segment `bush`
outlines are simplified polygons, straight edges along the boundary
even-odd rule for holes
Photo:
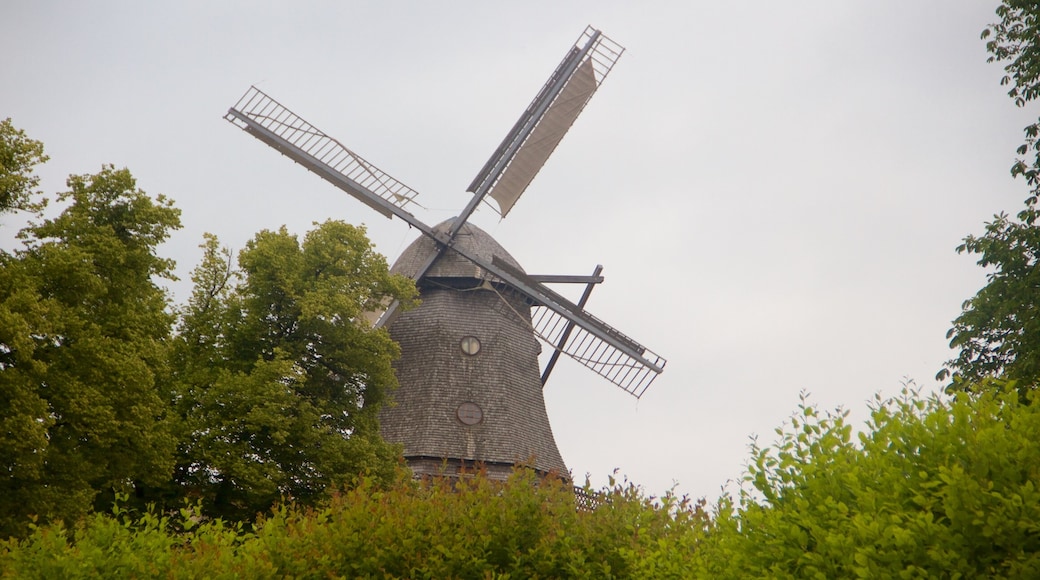
[[[491,481],[479,474],[459,480],[434,480],[417,483],[403,478],[386,490],[365,479],[319,508],[278,507],[249,533],[216,520],[197,524],[197,512],[189,509],[164,517],[150,512],[136,516],[122,512],[92,516],[72,531],[60,526],[36,527],[28,539],[0,544],[0,571],[10,577],[201,577],[522,578],[689,577],[693,563],[693,546],[706,521],[699,506],[668,494],[657,500],[646,497],[636,485],[618,483],[599,492],[603,504],[595,510],[577,510],[572,489],[555,479],[541,479],[529,471],[519,471],[506,483]]]
[[[1003,391],[985,389],[983,395],[923,396],[908,387],[899,398],[874,400],[866,431],[855,436],[844,412],[821,413],[804,399],[774,445],[753,448],[741,491],[721,497],[710,520],[698,504],[669,494],[653,499],[628,482],[614,482],[595,493],[600,503],[596,509],[578,509],[572,489],[563,482],[520,469],[507,483],[491,481],[481,475],[414,482],[403,474],[389,488],[365,478],[316,507],[281,506],[249,527],[200,518],[197,506],[171,514],[130,513],[117,506],[112,514],[91,516],[72,529],[57,525],[34,527],[29,538],[0,544],[0,577],[195,577],[528,578],[743,578],[752,577],[791,578],[1040,577],[1040,407],[1009,383]]]
[[[925,397],[907,388],[899,398],[874,401],[867,431],[854,443],[844,412],[821,414],[804,400],[777,444],[765,449],[752,445],[752,461],[737,500],[724,496],[717,506],[713,528],[698,553],[702,574],[718,577],[830,578],[849,577],[1040,577],[1040,406],[1021,400],[1014,389],[972,397],[963,394],[953,399],[936,396]]]

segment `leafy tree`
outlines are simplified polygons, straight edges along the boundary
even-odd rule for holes
[[[990,55],[988,62],[1007,62],[1001,84],[1010,87],[1008,94],[1020,108],[1040,97],[1040,4],[1034,0],[1004,0],[995,13],[1002,19],[983,31],[982,38],[987,40],[986,47]],[[1033,160],[1017,159],[1011,170],[1013,176],[1023,175],[1032,190],[1032,195],[1026,202],[1030,207],[1034,207],[1040,194],[1040,144],[1037,140],[1040,129],[1040,123],[1033,123],[1024,128],[1025,142],[1018,149],[1018,155],[1033,155]]]
[[[700,576],[720,578],[974,578],[979,577],[1040,578],[1040,406],[1021,401],[1017,393],[991,390],[973,397],[963,393],[953,400],[937,396],[923,397],[909,389],[896,399],[874,401],[866,432],[854,438],[844,412],[824,414],[805,402],[780,434],[779,442],[767,448],[754,447],[744,486],[736,500],[723,497],[706,541],[699,546]]]
[[[987,285],[963,305],[963,311],[948,334],[952,348],[960,349],[957,357],[949,361],[937,377],[943,379],[953,375],[951,390],[986,384],[982,378],[1002,376],[1018,380],[1022,388],[1030,388],[1040,377],[1040,298],[1035,289],[1040,287],[1040,232],[1038,200],[1040,196],[1040,121],[1029,125],[1024,129],[1025,139],[1017,152],[1020,156],[1011,167],[1011,176],[1024,178],[1030,190],[1024,209],[1014,219],[1003,213],[996,215],[982,236],[968,236],[957,251],[980,255],[978,264],[994,269],[988,276]],[[1008,93],[1018,107],[1026,107],[1040,96],[1040,4],[1034,0],[1004,0],[996,11],[1000,20],[983,31],[990,62],[1005,62],[1005,75],[1000,83],[1010,86]]]
[[[175,380],[174,404],[183,420],[178,464],[175,477],[179,492],[204,498],[209,513],[247,522],[284,496],[306,503],[320,497],[328,489],[364,472],[388,479],[395,469],[398,450],[380,439],[377,414],[387,392],[397,385],[390,363],[400,351],[384,330],[372,330],[363,315],[389,299],[413,300],[416,291],[410,279],[390,275],[385,259],[374,251],[363,230],[337,221],[326,221],[308,233],[302,243],[285,230],[260,232],[239,255],[239,271],[232,269],[229,254],[212,235],[206,238],[204,260],[194,273],[195,291],[183,314],[173,353]]]
[[[87,512],[101,489],[129,489],[135,481],[158,482],[170,476],[174,441],[165,421],[166,404],[159,391],[166,373],[165,351],[172,321],[165,290],[156,285],[155,279],[171,279],[173,263],[156,255],[156,249],[179,224],[179,211],[161,196],[153,200],[138,188],[128,170],[104,166],[98,174],[69,177],[69,191],[57,197],[68,206],[57,217],[32,224],[20,232],[24,247],[10,254],[0,254],[0,466],[0,536],[23,533],[32,515],[42,521],[73,520]]]
[[[988,276],[987,284],[973,297],[964,303],[963,311],[947,334],[951,348],[959,349],[957,357],[949,361],[937,377],[941,380],[952,375],[951,390],[970,389],[989,384],[983,379],[999,377],[1019,380],[1024,388],[1031,387],[1040,377],[1040,295],[1036,290],[1040,285],[1040,224],[1035,224],[1034,207],[1022,211],[1017,221],[1002,213],[986,226],[986,233],[980,237],[968,236],[958,250],[980,255],[979,265],[995,269]]]
[[[37,188],[40,179],[33,172],[34,166],[45,162],[49,159],[43,152],[43,144],[26,136],[23,130],[17,129],[12,125],[11,118],[0,121],[0,214],[14,210],[26,210],[33,211],[40,208],[41,202],[33,202],[32,198],[39,195]]]

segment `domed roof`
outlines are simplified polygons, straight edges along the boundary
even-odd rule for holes
[[[523,271],[518,262],[496,241],[487,233],[473,224],[466,222],[456,236],[454,246],[462,248],[490,262],[495,255],[514,267]],[[447,251],[425,275],[429,278],[457,278],[480,279],[485,278],[483,270],[456,252]],[[436,250],[438,244],[426,235],[422,235],[409,245],[391,267],[392,273],[413,277],[420,267]],[[436,225],[433,229],[446,233],[457,218],[453,217]]]

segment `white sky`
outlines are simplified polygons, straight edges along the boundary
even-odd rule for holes
[[[971,1],[869,2],[352,2],[60,2],[9,0],[0,5],[0,113],[44,143],[52,159],[41,171],[46,192],[62,191],[68,173],[95,173],[103,162],[129,167],[144,190],[174,198],[185,225],[164,249],[187,281],[205,231],[237,249],[258,230],[286,225],[297,234],[330,217],[367,225],[372,239],[391,262],[417,233],[398,220],[387,220],[221,119],[252,83],[420,193],[418,217],[432,224],[456,214],[469,198],[464,189],[587,23],[601,29],[628,51],[506,221],[485,207],[472,220],[497,238],[530,273],[586,274],[602,262],[607,281],[594,292],[588,310],[669,359],[666,371],[639,402],[567,358],[558,366],[545,396],[557,443],[577,478],[589,472],[599,485],[615,467],[654,494],[670,488],[709,499],[744,470],[749,435],[769,442],[806,389],[824,409],[843,405],[861,422],[873,393],[896,394],[907,377],[930,391],[942,362],[952,356],[944,336],[964,300],[984,284],[984,272],[953,248],[999,210],[1016,212],[1027,191],[1007,174],[1029,113],[1013,108],[978,35],[992,19],[995,3]],[[0,243],[9,248],[17,217],[0,217]],[[171,287],[182,301],[190,290],[182,281]]]

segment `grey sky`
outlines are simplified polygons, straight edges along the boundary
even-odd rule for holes
[[[680,491],[714,498],[725,481],[741,476],[749,435],[769,441],[806,389],[823,408],[845,405],[859,422],[873,393],[896,394],[905,377],[934,390],[933,375],[950,355],[944,335],[960,307],[984,282],[984,272],[953,248],[998,210],[1016,211],[1027,191],[1007,174],[1028,113],[1015,109],[999,85],[1000,67],[986,64],[980,30],[993,19],[994,3],[969,1],[875,2],[178,2],[44,2],[9,0],[0,7],[0,51],[6,55],[0,87],[0,113],[44,143],[52,159],[42,170],[45,191],[62,191],[67,174],[96,172],[103,162],[129,167],[144,190],[174,198],[186,225],[165,248],[186,281],[205,231],[237,249],[258,230],[282,226],[301,234],[315,221],[331,218],[366,224],[379,249],[392,260],[416,234],[402,222],[386,220],[220,118],[252,83],[421,194],[419,217],[433,224],[454,215],[469,199],[464,189],[587,23],[628,49],[610,76],[506,221],[484,207],[473,220],[499,240],[530,273],[586,274],[601,262],[608,281],[593,293],[588,310],[670,359],[667,370],[639,402],[571,361],[562,360],[547,391],[547,405],[561,453],[578,478],[590,471],[598,484],[615,468],[655,494],[678,482]],[[8,248],[17,217],[2,217],[0,240]],[[171,287],[182,300],[190,290],[184,281]]]

